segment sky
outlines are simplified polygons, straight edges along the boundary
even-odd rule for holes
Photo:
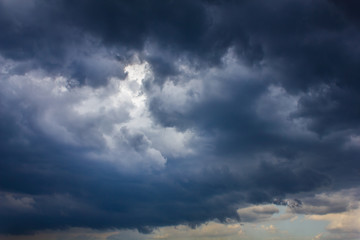
[[[0,240],[149,240],[154,239],[235,240],[360,240],[360,71],[360,29],[359,0],[137,0],[0,0]]]

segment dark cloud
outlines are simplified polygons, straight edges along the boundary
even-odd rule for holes
[[[0,78],[0,201],[0,232],[13,234],[28,233],[40,230],[74,227],[105,228],[137,228],[140,232],[149,233],[153,228],[183,223],[194,226],[215,218],[225,222],[227,218],[239,219],[237,209],[247,204],[280,203],[290,194],[300,199],[298,212],[311,212],[307,206],[329,205],[333,207],[315,209],[315,213],[340,212],[347,208],[346,204],[319,198],[311,199],[308,195],[356,186],[360,177],[359,150],[359,97],[358,18],[354,12],[358,5],[352,1],[291,1],[100,1],[35,0],[31,1],[0,1]],[[241,221],[255,221],[269,218],[278,211],[274,206],[266,209],[248,209],[239,216]],[[145,64],[146,74],[138,81],[125,79],[133,73],[125,67],[129,64]]]
[[[358,25],[359,17],[357,13],[356,15],[357,8],[358,10],[360,6],[358,1],[352,0],[344,2],[345,1],[334,0],[330,0],[330,2],[334,3],[342,12],[343,10],[344,15],[352,20],[356,21]]]
[[[309,119],[309,128],[315,132],[319,133],[321,135],[328,134],[334,131],[354,129],[358,129],[358,125],[357,120],[360,116],[360,111],[352,106],[356,105],[359,101],[357,90],[354,89],[344,88],[334,85],[328,86],[320,86],[313,90],[309,91],[306,95],[302,96],[299,102],[299,108],[295,114],[294,112],[294,117],[299,117]]]
[[[93,49],[102,44],[112,48],[113,53],[123,59],[129,59],[129,52],[142,50],[146,43],[155,44],[179,57],[185,57],[194,63],[202,65],[211,65],[219,63],[220,57],[227,51],[228,47],[235,44],[243,54],[249,55],[249,59],[261,58],[261,50],[258,45],[253,48],[249,46],[248,39],[241,31],[237,31],[233,35],[231,29],[223,29],[224,25],[212,16],[211,11],[202,1],[137,1],[127,2],[109,1],[102,3],[95,1],[54,1],[48,2],[39,0],[35,0],[20,9],[15,3],[2,2],[0,11],[3,13],[0,22],[3,27],[3,33],[0,40],[2,55],[17,60],[32,60],[31,68],[42,68],[55,73],[68,74],[80,82],[96,86],[106,82],[106,77],[119,75],[119,71],[108,71],[110,67],[88,66],[88,57],[93,54]],[[169,74],[173,71],[171,65],[160,58],[154,58],[150,56],[149,60],[153,63],[154,70],[158,72],[160,77],[165,73]],[[114,54],[109,53],[109,58],[114,58]]]

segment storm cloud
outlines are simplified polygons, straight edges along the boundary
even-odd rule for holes
[[[28,0],[0,0],[0,234],[28,234],[38,231],[81,227],[97,229],[136,229],[147,234],[157,227],[185,224],[194,227],[211,220],[250,222],[269,218],[279,211],[274,205],[254,206],[250,204],[281,204],[290,196],[305,204],[293,211],[321,214],[345,211],[349,207],[343,202],[326,198],[330,193],[355,188],[360,180],[360,114],[359,55],[360,25],[355,10],[360,6],[354,1],[247,1],[169,1]]]

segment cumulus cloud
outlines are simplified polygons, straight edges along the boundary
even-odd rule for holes
[[[245,222],[259,222],[269,220],[274,214],[279,213],[279,209],[276,206],[272,205],[260,205],[258,206],[253,206],[245,208],[238,209],[237,212],[240,218],[240,221]]]
[[[276,227],[274,225],[270,225],[268,226],[262,225],[261,228],[266,231],[270,233],[276,233],[278,231]]]
[[[356,201],[358,189],[354,188],[352,189],[348,189],[333,193],[326,193],[316,194],[315,196],[307,197],[303,197],[301,204],[297,205],[290,205],[292,211],[302,214],[316,214],[318,215],[334,213],[340,213],[345,212],[352,209],[357,209],[358,205],[357,201]]]
[[[330,222],[327,226],[328,233],[321,235],[316,239],[346,239],[353,240],[357,239],[360,235],[359,224],[360,226],[359,217],[360,211],[358,207],[357,209],[351,209],[345,212],[337,213],[330,213],[322,215],[309,215],[308,218],[314,220],[324,220]]]
[[[73,87],[68,85],[70,80],[63,77],[52,78],[47,76],[41,71],[30,72],[25,75],[17,75],[9,76],[3,73],[2,90],[2,102],[8,106],[16,107],[12,114],[17,115],[17,121],[20,128],[29,129],[35,134],[42,134],[55,141],[77,147],[89,147],[87,155],[92,158],[111,161],[130,168],[141,165],[145,166],[163,167],[166,162],[165,158],[155,145],[157,144],[161,149],[171,156],[171,151],[178,155],[191,151],[184,150],[191,132],[181,133],[171,128],[152,127],[153,123],[146,108],[146,97],[142,90],[142,83],[147,71],[145,65],[133,65],[124,69],[129,74],[126,79],[111,78],[108,85],[94,89],[90,87],[82,86]],[[166,144],[163,136],[171,135],[175,140],[171,143]],[[155,144],[150,140],[156,137]],[[26,113],[27,109],[32,113]]]
[[[239,223],[227,224],[223,224],[216,222],[212,221],[201,225],[193,229],[192,229],[187,226],[182,225],[174,227],[170,227],[162,228],[157,230],[152,234],[151,239],[178,239],[176,238],[185,239],[202,239],[221,238],[238,237],[243,235],[243,231],[241,226]]]

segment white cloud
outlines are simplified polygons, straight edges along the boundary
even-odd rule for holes
[[[2,82],[0,84],[2,101],[14,115],[20,127],[26,129],[28,133],[39,131],[52,140],[77,147],[85,147],[90,149],[85,156],[96,159],[109,161],[128,169],[147,168],[163,168],[167,157],[176,157],[190,154],[192,150],[187,143],[193,139],[192,131],[180,132],[173,128],[164,128],[154,123],[147,108],[147,97],[143,90],[143,79],[152,74],[146,62],[126,66],[125,70],[128,74],[126,79],[110,78],[107,85],[101,86],[95,88],[87,85],[69,86],[71,80],[61,76],[51,77],[40,71],[29,72],[24,75],[16,75],[8,76],[7,72],[14,66],[10,63],[1,69]]]
[[[330,232],[339,233],[356,233],[360,234],[360,208],[356,209],[352,209],[348,211],[340,213],[333,213],[321,215],[309,215],[308,218],[314,220],[322,220],[329,221],[329,226],[328,224],[327,228]]]
[[[279,209],[274,205],[259,205],[257,206],[252,206],[238,209],[237,212],[242,222],[255,222],[268,221],[274,214],[279,213]]]
[[[206,223],[201,225],[195,228],[191,228],[187,226],[183,225],[179,225],[174,227],[164,227],[157,229],[154,233],[150,235],[150,239],[223,239],[234,238],[234,239],[238,238],[244,234],[241,226],[239,223],[225,224],[220,223],[213,221]]]
[[[328,222],[326,229],[327,230],[315,236],[313,239],[332,240],[342,239],[351,240],[358,240],[360,236],[360,202],[358,201],[359,197],[359,188],[352,188],[338,191],[337,192],[316,194],[316,195],[312,197],[303,198],[303,204],[292,208],[291,211],[298,214],[305,214],[305,219],[310,220]]]
[[[261,229],[262,229],[270,233],[275,233],[279,230],[273,225],[271,224],[267,226],[263,225],[261,225]]]
[[[321,237],[325,234],[321,233],[319,234],[318,234],[311,240],[316,240],[321,239]]]

